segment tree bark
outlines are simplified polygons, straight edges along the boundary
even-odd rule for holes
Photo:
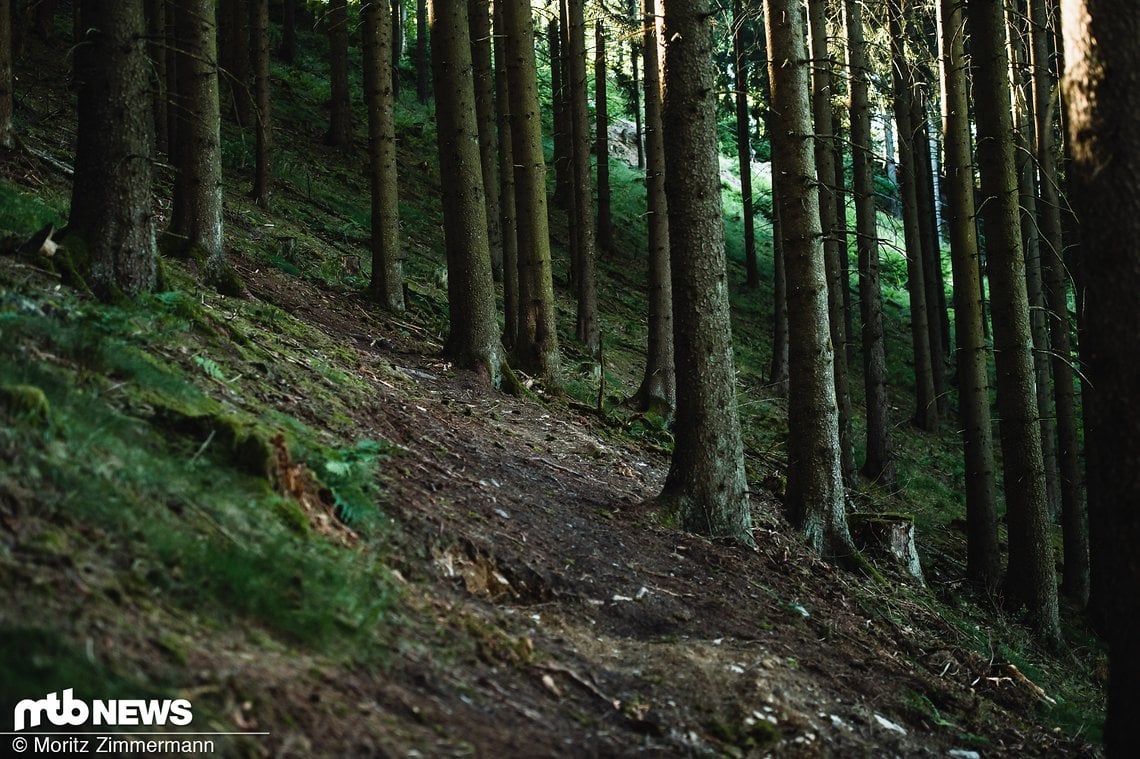
[[[146,27],[143,0],[124,0],[112,3],[83,3],[82,12],[83,27],[88,30],[85,40],[77,47],[78,103],[78,138],[70,218],[71,233],[82,242],[87,254],[87,283],[98,296],[110,300],[122,294],[131,296],[152,290],[156,281],[156,249],[152,197],[153,116],[149,94],[150,80],[145,39]]]
[[[270,207],[272,193],[272,179],[271,168],[272,134],[270,68],[269,31],[269,0],[250,0],[249,6],[254,78],[254,97],[256,109],[256,149],[255,176],[252,194],[257,205],[265,210]]]
[[[427,20],[427,0],[417,0],[416,7],[417,34],[416,47],[417,97],[421,104],[427,104],[431,89],[430,74],[429,34]]]
[[[392,87],[394,100],[398,100],[400,92],[400,62],[404,55],[406,39],[406,10],[403,0],[392,0],[391,8],[392,22],[392,64],[391,68],[392,76]]]
[[[603,21],[600,17],[595,20],[595,60],[594,64],[595,86],[596,145],[595,150],[597,170],[597,246],[600,251],[607,252],[612,248],[612,230],[609,167],[609,160],[607,83],[606,39]]]
[[[837,168],[831,99],[833,89],[832,64],[827,38],[826,0],[809,0],[808,12],[811,59],[812,104],[815,136],[815,159],[818,177],[820,217],[827,282],[829,330],[833,349],[834,383],[838,415],[841,467],[844,482],[853,485],[856,477],[853,447],[852,416],[845,348],[847,340],[844,295],[846,287],[846,273],[841,267],[840,244],[846,245],[845,234],[842,239],[837,232],[839,195],[836,185]]]
[[[1089,422],[1088,454],[1096,481],[1089,494],[1101,499],[1104,543],[1093,548],[1107,554],[1112,581],[1107,634],[1110,658],[1105,746],[1108,757],[1131,757],[1140,753],[1140,695],[1135,686],[1140,673],[1140,567],[1140,443],[1140,367],[1134,359],[1140,347],[1136,293],[1140,290],[1140,263],[1134,242],[1140,237],[1140,193],[1136,181],[1140,167],[1140,48],[1136,44],[1140,8],[1135,3],[1110,0],[1064,0],[1062,10],[1064,32],[1066,124],[1072,158],[1070,196],[1076,205],[1080,222],[1084,316],[1086,328],[1081,352],[1087,361],[1090,391],[1084,398]]]
[[[635,397],[641,410],[659,409],[670,417],[676,405],[676,376],[674,360],[673,320],[668,207],[665,192],[665,158],[662,128],[662,76],[661,33],[662,15],[654,0],[642,0],[644,73],[645,141],[649,276],[647,359],[644,378]]]
[[[752,180],[752,151],[750,141],[750,122],[748,108],[747,60],[743,39],[744,17],[742,0],[733,0],[733,60],[736,118],[736,132],[742,206],[746,279],[746,288],[755,290],[759,285],[759,276],[755,237]]]
[[[217,18],[218,34],[217,47],[222,80],[225,84],[220,91],[229,94],[225,101],[233,110],[233,117],[236,123],[243,128],[254,123],[254,105],[250,85],[252,79],[249,54],[250,38],[249,20],[245,0],[217,0]]]
[[[167,154],[169,150],[168,131],[168,100],[166,62],[166,43],[167,9],[165,0],[146,0],[145,7],[147,21],[148,51],[151,80],[152,111],[154,120],[155,148],[156,153]],[[0,25],[6,21],[6,14],[0,8]],[[0,71],[0,88],[2,88],[3,75]],[[4,119],[0,115],[0,123]],[[6,5],[6,1],[0,3]]]
[[[371,246],[372,261],[369,297],[384,308],[399,313],[405,309],[399,232],[397,152],[394,115],[394,98],[390,73],[392,27],[388,2],[383,0],[362,3],[360,10],[362,26],[364,65],[364,95],[368,115],[369,147],[369,177],[371,196]]]
[[[475,105],[478,124],[480,157],[485,192],[487,224],[493,275],[497,280],[503,277],[503,245],[501,228],[499,191],[500,187],[496,121],[495,76],[492,59],[491,16],[487,3],[481,0],[468,0],[468,11],[475,92]]]
[[[1008,519],[1009,551],[1007,586],[1011,595],[1028,606],[1030,626],[1045,645],[1059,646],[1060,638],[1055,572],[1046,511],[1046,496],[1037,408],[1034,398],[1034,379],[1025,266],[1021,245],[1007,49],[1005,43],[1004,10],[1001,0],[970,0],[967,9],[975,81],[983,84],[975,89],[978,164],[981,174],[991,300],[1003,464]]]
[[[890,487],[894,484],[895,474],[888,432],[890,426],[886,379],[885,347],[879,263],[877,221],[872,173],[871,118],[868,99],[869,75],[862,19],[862,6],[860,0],[844,0],[850,82],[851,137],[853,160],[853,192],[855,201],[859,283],[867,432],[866,457],[862,470],[864,476]]]
[[[11,18],[11,0],[0,0],[0,146],[10,149],[15,145],[13,122],[13,46]]]
[[[593,206],[592,173],[590,167],[590,136],[587,101],[587,78],[585,36],[584,0],[567,0],[568,24],[567,76],[568,103],[572,130],[571,159],[573,173],[572,242],[575,246],[571,254],[577,265],[577,324],[576,335],[589,356],[597,357],[599,348],[598,305],[597,299],[595,225]]]
[[[282,0],[282,37],[277,52],[278,57],[286,63],[291,64],[295,61],[296,50],[297,0]]]
[[[499,191],[500,224],[503,258],[504,334],[504,344],[513,351],[518,342],[519,296],[518,237],[517,233],[515,183],[515,163],[511,129],[512,122],[504,34],[506,26],[503,13],[503,3],[499,2],[493,7],[495,36],[494,51],[495,77],[498,125]]]
[[[570,160],[570,143],[572,128],[569,120],[566,97],[566,86],[563,75],[565,71],[560,22],[558,18],[552,18],[547,27],[547,40],[550,65],[551,90],[554,132],[553,137],[554,150],[553,159],[555,174],[555,189],[552,201],[555,207],[569,209],[572,178],[572,166]]]
[[[207,279],[218,283],[225,272],[222,208],[223,194],[220,143],[220,115],[214,7],[212,0],[177,0],[174,4],[178,45],[176,98],[171,103],[177,119],[176,135],[178,142],[174,149],[175,177],[170,230],[188,252],[197,250],[205,260],[205,274]]]
[[[544,380],[549,385],[557,385],[560,360],[555,319],[545,178],[546,170],[543,152],[534,40],[529,0],[505,0],[503,37],[506,41],[508,83],[511,115],[511,135],[515,161],[516,216],[519,257],[519,296],[518,339],[512,355],[519,368]]]
[[[780,213],[784,229],[784,248],[787,271],[790,348],[788,414],[788,472],[787,507],[793,521],[803,530],[810,546],[831,558],[850,557],[854,550],[846,520],[846,503],[841,464],[838,411],[834,382],[835,374],[828,299],[809,88],[809,69],[799,0],[768,0],[766,7],[774,129],[772,135],[773,175],[781,176]],[[834,210],[829,208],[828,221],[834,220]],[[831,153],[829,144],[821,153]]]
[[[347,9],[347,0],[330,0],[326,14],[330,53],[330,81],[331,89],[330,112],[330,123],[326,138],[328,144],[338,147],[348,147],[353,143],[348,72],[348,57],[349,35]]]
[[[430,7],[432,78],[435,89],[437,129],[448,275],[449,333],[443,352],[461,366],[479,372],[496,388],[502,384],[502,357],[492,276],[474,94],[474,84],[467,7],[468,0],[432,0]]]
[[[975,223],[974,182],[968,107],[963,9],[958,0],[940,0],[938,20],[942,62],[945,162],[948,199],[947,216],[954,283],[959,401],[964,452],[967,523],[967,579],[990,590],[996,589],[1001,571],[997,532],[992,431],[989,410],[989,387],[986,344],[982,326],[983,314],[980,293],[980,267]]]
[[[728,287],[723,248],[724,239],[716,132],[716,92],[713,62],[713,0],[664,0],[662,38],[665,42],[663,119],[674,307],[674,331],[677,377],[677,435],[671,465],[661,498],[685,529],[753,545],[752,525],[735,393],[735,373],[729,316]]]

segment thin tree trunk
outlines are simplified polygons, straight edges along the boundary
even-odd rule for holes
[[[967,532],[967,578],[990,591],[996,588],[1001,570],[998,544],[992,433],[989,409],[989,382],[979,282],[981,277],[975,224],[974,183],[968,105],[963,11],[959,0],[940,0],[938,20],[942,59],[944,133],[946,180],[948,198],[947,215],[954,283],[959,400],[964,452]]]
[[[147,0],[146,6],[149,66],[152,74],[151,91],[156,153],[167,154],[169,150],[168,131],[168,102],[165,41],[166,41],[167,12],[165,0]],[[0,24],[4,24],[7,19],[3,9],[0,9]],[[0,71],[0,88],[3,87],[3,75]],[[0,53],[0,61],[4,57]],[[0,115],[0,123],[4,119]]]
[[[879,263],[877,222],[872,172],[871,120],[868,98],[869,77],[860,0],[844,0],[848,55],[853,165],[853,190],[856,212],[856,225],[867,432],[866,459],[862,469],[864,475],[889,487],[895,482],[894,465],[888,433],[890,425],[886,381],[886,368]]]
[[[491,20],[489,6],[482,0],[468,0],[468,8],[475,89],[475,104],[479,130],[479,145],[487,209],[488,240],[490,245],[493,274],[497,281],[503,278],[503,245],[501,227],[499,190],[500,186],[497,144],[495,81],[492,58]]]
[[[555,173],[555,189],[552,201],[555,207],[568,210],[571,196],[572,170],[570,159],[570,144],[571,129],[566,102],[566,86],[562,76],[564,72],[560,25],[559,19],[552,19],[547,26],[547,42],[550,61],[551,87],[554,132],[553,136],[554,150],[553,161]]]
[[[430,72],[429,35],[427,21],[427,0],[417,0],[416,5],[417,36],[416,45],[417,97],[421,104],[427,104],[431,91]]]
[[[593,209],[592,173],[590,169],[590,135],[587,102],[587,79],[585,35],[584,0],[568,0],[569,46],[567,51],[568,69],[568,100],[572,130],[571,154],[573,173],[573,213],[571,225],[575,232],[571,241],[577,245],[571,254],[577,262],[577,338],[590,356],[598,356],[599,338],[596,267],[595,223]]]
[[[146,25],[143,0],[122,0],[112,3],[83,3],[83,26],[90,31],[78,49],[78,139],[70,219],[71,233],[82,239],[88,255],[87,282],[99,296],[110,301],[124,294],[131,296],[152,290],[156,281],[156,249],[152,197],[153,117],[149,95],[150,82],[145,39]]]
[[[595,152],[597,168],[597,246],[600,251],[607,252],[612,248],[612,232],[609,163],[609,145],[608,134],[609,124],[607,94],[606,38],[603,21],[600,17],[595,20],[595,95],[596,141]]]
[[[328,144],[338,147],[349,147],[352,143],[352,130],[348,73],[348,57],[349,35],[347,11],[347,0],[329,0],[327,15],[327,24],[330,49],[330,81],[331,85],[330,124],[326,139]]]
[[[842,134],[841,108],[833,103],[832,119],[834,139],[834,183],[836,199],[836,220],[834,229],[838,246],[840,279],[839,286],[841,291],[845,342],[843,359],[848,369],[848,377],[856,361],[855,342],[853,338],[852,311],[852,299],[850,283],[850,274],[849,227],[847,215],[847,196],[844,158],[844,145],[846,141]],[[853,438],[850,446],[855,447]],[[848,383],[850,395],[850,378]]]
[[[631,44],[631,61],[634,117],[635,123],[635,138],[637,157],[637,169],[646,169],[645,147],[643,143],[644,126],[643,125],[641,95],[641,84],[639,80],[639,70],[638,59],[641,52],[635,39]]]
[[[1046,496],[1037,408],[1034,399],[1034,376],[1024,258],[1022,254],[1018,213],[1018,197],[1003,7],[1001,0],[971,0],[967,8],[975,82],[985,83],[975,89],[978,164],[981,173],[989,276],[993,290],[992,307],[995,358],[1009,536],[1008,590],[1028,607],[1031,627],[1042,642],[1053,647],[1060,643],[1056,581],[1046,510]]]
[[[1045,0],[1030,0],[1029,7],[1037,156],[1040,175],[1040,202],[1038,207],[1043,270],[1047,297],[1056,416],[1063,544],[1063,592],[1080,605],[1088,601],[1090,576],[1088,532],[1080,488],[1081,480],[1073,370],[1073,351],[1068,303],[1067,275],[1062,255],[1064,249],[1053,120],[1053,99],[1055,80],[1049,58],[1050,30]]]
[[[499,187],[500,226],[503,256],[504,344],[513,351],[518,342],[519,306],[519,277],[515,185],[515,164],[511,130],[511,103],[507,73],[507,55],[505,49],[505,25],[502,1],[493,5],[495,38],[494,49],[495,77],[498,125]]]
[[[404,55],[406,34],[406,10],[403,0],[392,0],[392,38],[393,42],[392,49],[392,64],[391,68],[392,78],[392,88],[394,100],[398,100],[400,92],[400,62]]]
[[[723,224],[716,136],[715,79],[713,55],[713,0],[662,0],[664,24],[661,36],[665,43],[663,120],[674,306],[674,336],[677,360],[677,435],[670,469],[661,498],[685,529],[753,545],[751,517],[735,391],[735,377],[723,243]]]
[[[369,295],[373,301],[394,312],[401,312],[405,309],[399,232],[397,157],[392,79],[389,74],[391,57],[392,28],[389,5],[385,0],[373,1],[361,4],[364,65],[364,94],[368,117],[369,175],[371,202],[371,237],[370,242],[372,262]]]
[[[294,63],[296,52],[297,0],[282,0],[282,38],[277,50],[278,57],[283,61],[289,64]]]
[[[910,301],[911,333],[913,351],[916,407],[912,422],[920,429],[931,433],[938,428],[937,404],[934,386],[924,267],[924,257],[920,233],[917,199],[912,104],[913,75],[907,58],[906,41],[909,27],[904,18],[904,0],[888,0],[890,46],[892,53],[893,101],[895,120],[898,129],[900,164],[898,175],[904,225],[905,251],[907,262],[907,287]]]
[[[742,206],[745,260],[746,270],[746,287],[753,290],[759,286],[759,276],[756,247],[752,185],[752,151],[750,141],[748,102],[747,63],[743,37],[744,20],[742,0],[734,0],[733,6],[734,80],[736,116],[736,130]]]
[[[0,0],[0,146],[11,149],[15,144],[13,124],[13,72],[12,67],[13,53],[11,15],[11,0]]]
[[[826,0],[809,0],[808,11],[812,77],[812,101],[815,137],[815,160],[818,176],[820,218],[827,283],[828,317],[831,342],[833,347],[834,384],[838,416],[841,469],[845,483],[854,484],[856,473],[853,448],[852,415],[845,350],[846,342],[846,317],[844,307],[845,272],[840,268],[840,239],[837,226],[839,196],[835,184],[837,169],[831,97],[833,87],[832,64],[827,37]]]
[[[256,121],[256,151],[255,176],[252,194],[258,206],[265,209],[270,208],[272,189],[271,161],[272,135],[269,34],[269,0],[250,0],[249,9],[255,89]]]
[[[674,358],[672,291],[667,200],[665,193],[665,158],[662,128],[662,62],[660,35],[662,19],[652,0],[642,0],[642,16],[644,36],[641,47],[644,57],[646,182],[649,272],[647,358],[644,378],[635,397],[641,410],[658,409],[666,417],[671,416],[676,404],[676,376]]]
[[[546,194],[546,169],[543,152],[531,6],[529,0],[505,0],[503,37],[506,41],[508,81],[511,117],[511,135],[515,161],[516,216],[519,257],[519,298],[518,339],[512,354],[519,368],[542,379],[550,385],[557,385],[560,360],[555,319]]]
[[[219,0],[217,8],[218,40],[217,44],[222,79],[226,83],[221,92],[228,92],[227,104],[232,108],[235,122],[243,128],[254,124],[254,102],[250,85],[252,80],[250,61],[250,39],[249,16],[245,0]]]

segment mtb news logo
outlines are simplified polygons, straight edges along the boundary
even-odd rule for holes
[[[193,719],[191,702],[185,699],[147,700],[99,700],[85,701],[73,697],[73,689],[63,690],[62,699],[59,693],[53,692],[38,700],[26,699],[19,702],[14,709],[14,731],[19,732],[29,728],[39,727],[45,719],[54,726],[81,726],[89,723],[98,726],[164,726],[168,724],[183,726],[190,724]]]

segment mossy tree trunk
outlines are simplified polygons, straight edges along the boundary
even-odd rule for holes
[[[942,58],[940,69],[943,82],[944,143],[946,152],[947,224],[949,231],[954,290],[960,413],[964,451],[967,534],[967,578],[987,589],[996,589],[1001,570],[997,534],[992,430],[989,409],[989,385],[980,283],[980,265],[975,222],[974,177],[968,104],[963,10],[959,0],[940,0],[938,21]]]
[[[392,27],[388,2],[362,2],[361,9],[364,62],[364,94],[368,117],[369,173],[371,196],[371,246],[372,261],[369,297],[384,308],[398,313],[405,309],[399,231],[397,154],[394,111],[394,98],[390,73]]]
[[[151,291],[156,282],[156,249],[152,197],[153,118],[149,94],[150,80],[146,47],[146,25],[142,0],[124,0],[112,3],[83,3],[82,24],[88,31],[77,51],[78,101],[78,138],[70,218],[71,233],[81,240],[86,252],[86,281],[103,299]]]
[[[343,148],[352,145],[352,126],[348,69],[349,32],[347,8],[347,0],[329,0],[326,16],[327,35],[329,40],[330,80],[330,119],[329,128],[326,134],[326,142],[330,145]]]
[[[490,9],[484,0],[468,0],[468,13],[472,51],[473,72],[475,85],[475,103],[478,125],[481,166],[485,192],[487,224],[493,274],[497,280],[503,278],[503,248],[499,188],[500,189],[495,88],[496,84],[492,56],[492,45]]]
[[[752,525],[735,393],[735,372],[729,315],[728,286],[723,249],[724,236],[716,132],[716,91],[713,58],[713,0],[664,0],[662,37],[665,47],[663,118],[666,192],[668,196],[677,380],[676,440],[670,469],[661,498],[687,530],[753,544]]]
[[[1140,397],[1140,366],[1135,359],[1140,347],[1138,293],[1140,289],[1140,261],[1135,244],[1140,235],[1140,123],[1140,52],[1135,35],[1140,26],[1140,6],[1126,0],[1063,0],[1062,14],[1064,33],[1066,126],[1071,154],[1070,195],[1076,207],[1081,229],[1081,284],[1084,290],[1082,356],[1086,359],[1089,383],[1085,398],[1090,466],[1090,517],[1103,520],[1094,550],[1105,554],[1112,584],[1106,611],[1110,662],[1105,747],[1110,758],[1140,755],[1140,692],[1135,688],[1140,669],[1140,554]]]
[[[491,383],[498,388],[502,379],[502,357],[492,276],[475,104],[467,0],[431,0],[429,18],[433,42],[431,54],[435,92],[437,129],[448,275],[449,333],[443,351],[462,367],[484,372]]]
[[[986,233],[999,412],[1009,536],[1008,591],[1027,606],[1031,625],[1041,642],[1055,647],[1060,641],[1056,579],[1048,523],[1038,412],[1035,399],[1031,334],[1025,268],[1021,240],[1007,48],[1005,41],[1004,10],[1001,0],[970,0],[967,6],[967,27],[970,33],[974,82],[982,83],[974,89],[978,162],[984,198],[982,205]]]
[[[861,471],[865,476],[888,487],[893,486],[895,475],[889,435],[890,422],[886,380],[885,338],[879,266],[878,236],[872,167],[871,116],[869,101],[869,73],[862,17],[862,3],[858,0],[844,0],[848,54],[851,137],[853,160],[853,191],[856,213],[856,226],[867,434],[866,458]]]
[[[673,317],[668,208],[665,190],[665,158],[662,128],[662,84],[660,30],[662,14],[659,8],[660,0],[642,0],[644,75],[645,143],[649,276],[647,357],[644,377],[635,397],[640,408],[648,410],[658,407],[671,415],[676,403],[676,378],[674,358]]]
[[[517,237],[519,254],[519,300],[518,337],[512,354],[519,368],[542,379],[549,384],[557,384],[560,361],[554,306],[546,191],[546,169],[543,151],[536,64],[530,2],[526,0],[504,0],[504,28],[500,39],[506,39],[508,85],[510,101],[512,147],[514,152]]]
[[[800,0],[767,0],[767,21],[773,117],[772,143],[773,175],[781,175],[780,215],[783,224],[785,261],[787,270],[789,327],[788,468],[787,509],[814,549],[830,557],[850,557],[854,550],[846,520],[846,502],[840,454],[839,418],[834,381],[834,351],[832,346],[825,261],[810,97],[810,74]],[[835,217],[829,208],[828,221]],[[822,152],[830,154],[830,144]]]

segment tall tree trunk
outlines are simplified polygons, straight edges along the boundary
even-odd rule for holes
[[[976,584],[992,590],[996,588],[1001,571],[997,532],[992,431],[989,410],[989,385],[980,288],[980,265],[975,224],[974,181],[968,107],[963,8],[958,0],[940,0],[938,21],[942,58],[944,132],[946,183],[948,199],[947,214],[954,284],[959,400],[964,452],[967,520],[967,577]]]
[[[71,232],[83,240],[89,257],[87,282],[100,297],[110,300],[122,294],[133,295],[152,290],[156,280],[156,251],[152,196],[153,117],[149,95],[150,80],[145,39],[146,25],[142,0],[123,0],[112,3],[83,3],[82,10],[87,37],[78,47],[78,138],[70,219]]]
[[[606,37],[603,21],[600,17],[595,20],[595,96],[596,136],[595,152],[597,167],[597,247],[604,252],[608,252],[612,247],[611,199],[609,169],[609,144],[608,135],[609,123],[607,97]]]
[[[338,147],[349,147],[352,143],[352,130],[348,73],[348,58],[349,36],[347,8],[347,0],[329,0],[326,17],[330,50],[330,78],[331,90],[330,113],[330,124],[326,139],[328,144]]]
[[[886,380],[885,346],[879,266],[878,239],[872,168],[871,117],[868,99],[869,76],[860,0],[844,0],[850,82],[851,139],[853,159],[853,194],[855,199],[859,284],[867,433],[866,458],[862,471],[864,475],[889,487],[894,483],[895,473],[888,432],[890,426]]]
[[[832,119],[834,139],[834,182],[836,201],[836,219],[834,231],[838,246],[840,283],[842,302],[845,342],[843,359],[848,369],[848,376],[856,360],[855,342],[853,336],[850,276],[849,226],[847,215],[845,158],[844,146],[847,142],[842,133],[842,106],[832,103]],[[850,394],[850,378],[848,384]],[[850,445],[854,446],[853,438]]]
[[[733,7],[734,80],[736,119],[736,132],[742,206],[746,276],[746,287],[753,290],[759,286],[759,276],[756,247],[752,185],[752,151],[750,141],[750,121],[748,109],[748,93],[747,60],[743,37],[744,19],[742,0],[734,0]]]
[[[431,86],[429,73],[430,69],[429,52],[429,34],[427,20],[427,0],[417,0],[416,5],[417,36],[416,47],[417,97],[421,104],[427,104],[430,94]]]
[[[975,89],[978,164],[981,174],[989,277],[993,294],[992,311],[1004,477],[1009,527],[1009,557],[1007,585],[1012,596],[1027,604],[1032,629],[1045,645],[1058,645],[1060,641],[1056,579],[1046,511],[1046,496],[1037,408],[1034,398],[1034,381],[1028,297],[1018,215],[1018,197],[1003,7],[1001,0],[970,0],[967,8],[975,82],[984,83]]]
[[[372,260],[369,296],[373,301],[394,312],[402,312],[405,308],[399,233],[397,161],[393,92],[390,72],[392,29],[389,4],[384,0],[361,3],[364,68],[364,94],[368,117],[369,175],[371,195],[371,248]]]
[[[846,317],[844,307],[844,291],[846,287],[846,274],[840,263],[840,239],[837,228],[839,196],[835,184],[837,169],[831,98],[833,87],[832,62],[827,39],[826,0],[809,0],[808,11],[811,56],[813,63],[811,68],[812,100],[815,138],[815,160],[818,177],[820,218],[827,283],[828,317],[831,342],[833,348],[834,384],[838,415],[841,469],[845,483],[854,484],[856,473],[854,459],[851,418],[852,414],[845,350],[846,342]]]
[[[256,116],[256,151],[255,176],[252,195],[260,208],[269,208],[272,194],[271,156],[272,137],[269,32],[269,0],[250,0],[249,4],[253,65],[254,72]]]
[[[1073,370],[1073,351],[1068,303],[1067,273],[1062,255],[1064,249],[1061,218],[1061,205],[1053,123],[1055,78],[1049,56],[1050,28],[1045,0],[1030,0],[1029,6],[1036,142],[1040,184],[1039,220],[1043,270],[1047,299],[1055,399],[1063,542],[1063,592],[1079,604],[1086,603],[1089,593],[1089,542],[1080,488],[1081,480]]]
[[[515,187],[515,164],[511,130],[512,122],[504,34],[506,26],[503,13],[503,2],[493,5],[495,38],[494,49],[495,77],[498,125],[499,187],[500,225],[503,257],[504,343],[513,352],[518,341],[519,307],[519,277]]]
[[[723,243],[724,238],[716,134],[716,93],[713,57],[713,0],[664,0],[662,38],[665,42],[663,119],[674,307],[674,336],[677,360],[677,435],[671,465],[661,498],[685,529],[712,536],[724,536],[749,545],[754,544],[740,429],[735,396],[735,377]]]
[[[916,410],[911,420],[919,429],[930,432],[935,431],[938,425],[937,404],[934,390],[933,369],[927,306],[923,251],[919,227],[919,211],[917,203],[914,138],[912,120],[913,76],[907,54],[906,44],[909,28],[903,16],[905,12],[903,0],[888,0],[890,46],[892,53],[893,98],[895,121],[898,129],[900,164],[898,175],[904,226],[905,247],[914,368]]]
[[[1063,0],[1063,11],[1067,129],[1072,153],[1070,198],[1076,203],[1081,226],[1083,305],[1087,328],[1081,348],[1087,360],[1091,392],[1084,397],[1089,428],[1090,474],[1096,475],[1095,491],[1105,518],[1104,543],[1094,548],[1108,554],[1113,583],[1108,632],[1110,664],[1105,745],[1109,758],[1140,755],[1140,735],[1135,728],[1140,717],[1140,695],[1135,686],[1140,673],[1140,557],[1140,431],[1140,367],[1134,359],[1140,350],[1139,311],[1135,294],[1140,290],[1140,262],[1134,242],[1140,237],[1140,192],[1135,181],[1140,172],[1140,52],[1135,35],[1140,26],[1140,5],[1116,0]]]
[[[432,77],[434,83],[445,239],[448,268],[449,333],[443,352],[461,366],[480,372],[497,388],[502,382],[502,358],[491,266],[474,94],[467,0],[432,0],[430,9]]]
[[[278,57],[286,63],[291,64],[295,62],[296,48],[297,4],[298,0],[282,0],[282,37],[277,52]]]
[[[500,186],[497,146],[495,79],[492,58],[491,18],[488,4],[480,0],[468,0],[468,9],[475,90],[475,105],[478,124],[480,157],[485,191],[487,223],[493,275],[497,279],[501,279],[503,272],[503,247],[501,227],[499,190]]]
[[[166,0],[146,0],[145,6],[147,27],[149,65],[151,73],[151,93],[156,153],[167,154],[169,149],[168,134],[168,100],[166,62],[166,33],[167,19]],[[6,21],[6,15],[0,8],[0,25]],[[0,72],[0,87],[1,89],[3,76]],[[0,115],[0,122],[4,121]]]
[[[251,90],[250,43],[249,15],[247,11],[246,0],[218,0],[217,9],[218,40],[217,45],[222,80],[226,84],[220,90],[228,94],[225,101],[233,111],[233,117],[237,124],[244,128],[254,123],[254,104]]]
[[[643,39],[641,47],[644,56],[646,181],[649,275],[647,359],[644,378],[636,395],[639,407],[645,410],[656,408],[670,417],[676,404],[676,377],[674,359],[672,292],[667,199],[665,193],[665,158],[662,128],[662,63],[660,30],[662,21],[658,0],[642,0]]]
[[[566,97],[566,86],[563,75],[564,71],[562,45],[562,36],[559,19],[552,18],[547,27],[547,40],[550,63],[551,89],[554,133],[553,138],[554,149],[553,160],[555,175],[555,189],[552,201],[555,207],[569,209],[572,180],[572,165],[570,161],[570,142],[572,129],[569,118]]]
[[[639,69],[638,60],[641,52],[636,39],[631,44],[631,61],[633,104],[635,127],[635,139],[638,169],[646,169],[645,147],[643,143],[644,130],[643,125],[641,95],[641,84],[639,80]]]
[[[834,385],[834,352],[832,348],[825,266],[809,90],[809,69],[799,0],[768,0],[766,8],[774,125],[772,136],[773,175],[781,175],[781,217],[784,228],[784,248],[787,271],[790,350],[788,473],[787,507],[793,521],[805,532],[809,545],[830,557],[851,557],[853,547],[846,521],[846,502],[840,457],[839,418]],[[822,7],[809,8],[809,13],[821,13]],[[834,220],[834,209],[829,209],[828,222]],[[829,144],[821,153],[831,154]]]
[[[1008,11],[1010,59],[1014,102],[1014,122],[1022,240],[1024,249],[1033,351],[1036,398],[1041,430],[1041,441],[1047,500],[1047,513],[1052,521],[1060,515],[1059,475],[1055,446],[1054,414],[1051,387],[1051,352],[1041,265],[1041,249],[1038,231],[1037,189],[1035,161],[1034,108],[1032,93],[1032,73],[1030,69],[1027,46],[1028,30],[1023,0],[1017,7]]]
[[[518,339],[512,355],[519,368],[542,379],[549,384],[557,384],[560,360],[554,306],[545,178],[546,172],[543,149],[530,0],[505,0],[504,29],[501,38],[506,40],[507,65],[511,118],[511,134],[515,163],[516,220],[519,257],[519,296]]]
[[[391,65],[393,98],[398,101],[400,91],[400,62],[404,55],[406,36],[406,9],[403,0],[392,0],[392,38],[393,42],[392,49],[392,67]]]
[[[11,149],[15,144],[13,124],[13,47],[10,0],[0,0],[0,146]]]
[[[572,228],[576,231],[571,240],[577,245],[571,256],[577,261],[577,338],[590,356],[597,356],[599,349],[599,337],[596,271],[596,253],[593,205],[592,174],[590,167],[590,136],[587,101],[587,77],[585,35],[584,0],[568,0],[569,37],[568,60],[568,99],[572,129],[572,146],[571,155],[574,180],[572,190],[574,196]]]
[[[226,271],[223,246],[222,198],[223,194],[220,144],[220,115],[214,5],[213,0],[174,0],[176,32],[179,48],[177,64],[177,95],[171,106],[177,115],[177,144],[172,150],[176,173],[175,177],[170,230],[188,252],[197,249],[205,259],[206,279],[220,284]]]

